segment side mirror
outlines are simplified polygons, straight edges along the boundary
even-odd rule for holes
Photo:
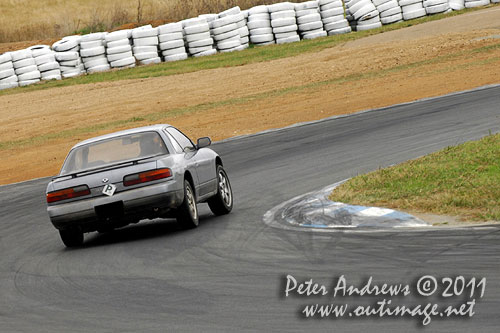
[[[202,137],[197,140],[197,149],[199,149],[210,146],[211,145],[211,141],[209,137]]]

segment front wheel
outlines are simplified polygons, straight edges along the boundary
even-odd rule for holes
[[[80,231],[76,229],[70,229],[66,230],[59,230],[60,236],[63,242],[66,247],[77,247],[82,245],[83,243],[84,237],[83,232]]]
[[[230,213],[232,209],[233,205],[233,198],[232,191],[228,176],[222,166],[218,165],[217,168],[217,172],[218,190],[216,195],[208,200],[208,204],[212,212],[216,215],[224,215]]]
[[[198,226],[199,222],[197,206],[195,197],[194,192],[188,180],[184,180],[184,200],[180,207],[178,208],[177,213],[177,220],[180,225],[185,228],[188,229],[196,228]]]

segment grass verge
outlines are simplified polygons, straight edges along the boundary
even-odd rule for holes
[[[262,62],[295,56],[303,53],[320,51],[350,41],[381,33],[400,29],[411,26],[462,14],[473,11],[484,9],[485,7],[460,10],[445,14],[438,14],[388,25],[372,30],[355,32],[347,34],[321,38],[283,45],[274,45],[263,47],[253,47],[240,52],[229,53],[200,58],[192,58],[183,61],[145,66],[122,70],[117,70],[101,73],[96,73],[59,81],[44,82],[30,86],[0,91],[0,96],[33,91],[58,87],[133,79],[140,79],[181,74],[216,68],[242,66],[248,64]]]
[[[381,169],[371,173],[354,177],[333,191],[330,200],[359,205],[379,206],[430,213],[458,216],[463,219],[478,220],[500,220],[500,134],[494,134],[477,141],[469,142],[458,146],[448,147],[438,152],[392,167]]]

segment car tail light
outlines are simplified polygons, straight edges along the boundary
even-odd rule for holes
[[[48,193],[47,194],[47,203],[51,203],[63,200],[71,199],[74,198],[88,195],[91,193],[89,187],[86,185],[80,185],[80,186],[69,188]]]
[[[138,184],[152,181],[167,178],[172,176],[171,170],[167,168],[161,169],[148,171],[140,173],[125,176],[123,180],[124,186],[130,186]]]

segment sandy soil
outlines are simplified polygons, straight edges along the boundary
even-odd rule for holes
[[[500,82],[500,46],[500,40],[494,37],[500,34],[500,9],[495,7],[488,9],[362,39],[319,52],[264,63],[165,77],[75,86],[4,96],[0,97],[0,143],[14,141],[12,148],[3,148],[0,169],[0,184],[56,174],[69,148],[79,140],[123,128],[162,122],[178,126],[193,137],[209,135],[216,140],[316,119],[399,103]],[[156,118],[153,122],[140,121],[72,135],[56,135],[66,130],[75,131],[92,126],[143,116]],[[20,172],[20,165],[30,165],[29,169],[23,168]],[[57,138],[47,139],[47,134],[53,134]]]

